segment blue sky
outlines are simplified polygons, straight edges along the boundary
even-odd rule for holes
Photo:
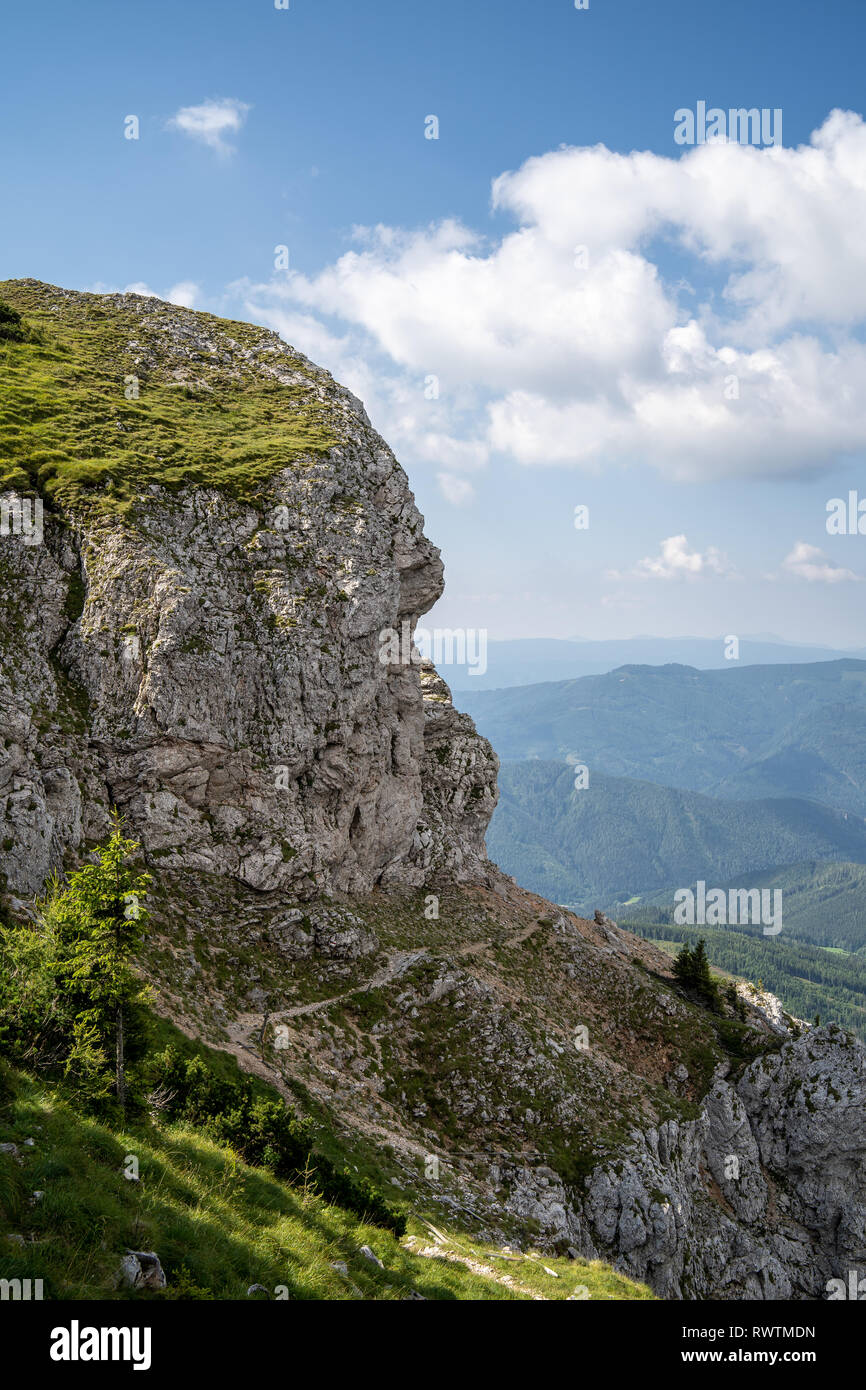
[[[448,590],[431,621],[490,630],[490,637],[775,632],[791,641],[865,644],[866,535],[828,536],[826,501],[866,485],[866,395],[864,391],[866,136],[862,122],[865,8],[854,0],[697,6],[593,0],[580,12],[570,0],[441,0],[292,0],[285,11],[266,1],[131,5],[84,3],[10,7],[4,21],[5,74],[0,97],[8,210],[0,231],[3,272],[85,289],[140,287],[215,312],[267,322],[357,390],[403,463],[446,564]],[[676,145],[674,113],[697,105],[782,110],[782,148]],[[574,529],[576,505],[590,506],[589,529]],[[139,139],[123,138],[128,115],[139,118]],[[275,247],[289,248],[289,270],[275,268]],[[424,138],[427,116],[439,118],[438,140]]]

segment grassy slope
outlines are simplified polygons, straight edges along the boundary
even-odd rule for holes
[[[236,1156],[183,1125],[160,1126],[145,1120],[124,1132],[79,1114],[24,1073],[8,1074],[10,1086],[0,1113],[0,1141],[17,1143],[22,1162],[0,1154],[0,1278],[43,1278],[45,1297],[64,1299],[169,1298],[239,1299],[257,1282],[272,1290],[284,1285],[292,1299],[348,1299],[399,1300],[414,1292],[430,1299],[568,1298],[581,1285],[592,1299],[652,1298],[651,1293],[600,1264],[528,1257],[494,1266],[502,1252],[446,1234],[432,1242],[427,1225],[417,1220],[402,1244],[383,1229],[366,1225],[309,1191],[293,1188],[237,1160]],[[114,1274],[125,1247],[157,1250],[167,1275],[169,1287],[161,1293],[135,1294],[114,1288]],[[140,1180],[132,1183],[122,1175],[128,1154],[138,1156]],[[358,1252],[368,1244],[385,1264],[382,1271]],[[432,1259],[415,1252],[432,1248],[442,1253]],[[45,1195],[33,1205],[29,1195],[37,1189]],[[25,1245],[8,1240],[10,1234],[24,1236]],[[342,1261],[348,1267],[345,1275],[331,1266]]]
[[[122,511],[149,483],[171,487],[202,482],[247,498],[285,466],[328,448],[336,441],[306,364],[285,347],[278,364],[308,379],[289,385],[278,383],[261,368],[274,363],[273,336],[263,329],[199,314],[188,316],[198,335],[207,327],[211,336],[208,350],[184,341],[180,346],[190,353],[183,380],[163,367],[168,333],[185,311],[132,296],[106,306],[103,296],[73,294],[34,282],[0,281],[0,297],[20,313],[34,334],[30,342],[0,342],[0,429],[4,445],[0,473],[0,488],[35,489],[47,497],[73,504],[86,495],[103,509]],[[249,353],[243,379],[225,359],[228,351]],[[126,400],[126,380],[133,375],[139,380],[139,398]]]
[[[438,920],[424,918],[424,893],[376,894],[350,908],[379,939],[379,951],[353,960],[288,961],[266,930],[267,903],[246,909],[225,881],[170,875],[159,886],[155,917],[164,915],[159,894],[165,892],[174,912],[170,936],[155,928],[147,947],[147,973],[157,989],[157,1007],[191,1033],[231,1050],[245,1066],[279,1085],[317,1125],[317,1146],[336,1161],[344,1155],[393,1199],[411,1194],[416,1210],[453,1231],[499,1230],[513,1244],[536,1238],[507,1202],[519,1165],[547,1163],[578,1190],[593,1163],[618,1155],[632,1128],[693,1117],[720,1061],[736,1070],[779,1040],[682,999],[657,972],[665,958],[636,940],[634,962],[609,951],[603,933],[589,922],[556,928],[549,905],[516,889],[441,891]],[[194,925],[195,969],[185,964],[176,943],[179,911]],[[689,1068],[688,1095],[673,1094],[664,1078],[681,1061]],[[575,1050],[574,1029],[587,1024],[593,1043],[589,1053]],[[289,1023],[286,1050],[276,1050],[271,1029],[282,1019]],[[425,1178],[425,1154],[441,1159],[441,1173],[434,1183]],[[502,1184],[493,1195],[490,1165],[502,1168]],[[262,995],[267,998],[271,1022],[263,1040]]]

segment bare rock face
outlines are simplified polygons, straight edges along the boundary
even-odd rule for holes
[[[0,537],[0,581],[3,597],[0,630],[0,863],[9,891],[27,895],[38,891],[69,845],[76,846],[84,836],[82,789],[85,785],[100,795],[86,771],[88,765],[79,712],[66,697],[63,672],[56,663],[56,651],[70,625],[64,611],[76,559],[64,529],[55,536],[55,545],[23,546],[15,536]],[[81,769],[77,776],[73,764]]]
[[[118,315],[140,367],[188,382],[197,361],[217,357],[235,383],[263,377],[313,398],[338,442],[275,472],[250,504],[208,485],[174,489],[148,484],[124,517],[76,503],[45,512],[43,545],[26,546],[14,535],[0,540],[4,586],[15,593],[18,626],[5,629],[0,674],[0,837],[8,891],[24,894],[39,890],[50,870],[104,831],[109,805],[118,805],[154,866],[225,873],[258,890],[366,892],[381,881],[419,886],[436,869],[465,878],[484,873],[483,833],[494,805],[496,760],[468,717],[437,706],[436,745],[432,758],[417,652],[410,641],[416,622],[443,591],[440,553],[427,539],[404,472],[354,396],[265,330],[255,330],[252,347],[227,337],[216,319],[135,296],[93,297],[55,291],[60,318],[84,300]],[[382,634],[410,634],[395,656]]]
[[[862,1266],[866,1263],[866,1210],[863,1198],[866,1191],[866,1050],[837,1026],[815,1029],[759,1066],[750,1067],[738,1089],[749,1116],[763,1166],[770,1173],[784,1174],[792,1216],[807,1229],[821,1232],[840,1259]]]
[[[704,1100],[698,1120],[685,1123],[669,1121],[657,1130],[633,1134],[624,1162],[595,1169],[588,1182],[578,1240],[584,1252],[614,1260],[620,1268],[650,1283],[662,1296],[743,1299],[823,1298],[832,1279],[866,1272],[866,1049],[835,1026],[811,1030],[749,1066],[736,1088],[719,1078]]]
[[[484,841],[486,829],[498,800],[497,776],[500,763],[487,740],[480,738],[470,717],[454,709],[450,689],[428,660],[421,663],[424,721],[423,783],[425,790],[424,805],[408,858],[423,880],[434,874],[446,873],[452,882],[471,881],[485,876],[487,859]]]

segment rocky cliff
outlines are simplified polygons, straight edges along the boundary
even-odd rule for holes
[[[46,494],[42,544],[24,544],[11,533],[1,550],[7,640],[0,695],[6,753],[0,807],[8,889],[27,894],[104,827],[107,806],[118,805],[151,858],[167,869],[194,868],[229,875],[257,890],[368,892],[376,883],[420,884],[433,866],[461,879],[484,874],[483,834],[496,800],[496,759],[469,719],[454,714],[446,686],[421,672],[411,632],[442,591],[441,556],[426,538],[405,474],[354,396],[268,331],[235,325],[137,296],[88,297],[26,282],[3,289],[39,326],[42,340],[16,348],[6,392],[31,399],[33,418],[15,410],[13,464],[6,483]],[[100,429],[77,433],[82,367]],[[208,484],[210,455],[220,450],[238,460],[216,487]],[[261,442],[247,414],[254,405],[272,428]],[[282,388],[289,399],[282,421],[271,398]]]
[[[51,871],[74,864],[105,831],[110,806],[121,808],[155,875],[153,930],[142,962],[163,1013],[271,1079],[311,1115],[327,1115],[351,1152],[420,1209],[501,1239],[606,1258],[667,1297],[814,1298],[866,1261],[864,1050],[836,1028],[809,1030],[751,1005],[714,1014],[675,985],[665,955],[602,918],[588,923],[521,890],[486,860],[483,836],[496,799],[496,756],[410,641],[415,623],[442,592],[442,569],[399,465],[353,395],[271,333],[136,296],[87,296],[25,281],[0,284],[0,296],[21,313],[21,331],[0,343],[0,480],[4,509],[0,538],[0,863],[6,912],[23,917]],[[40,502],[39,534],[24,525],[22,497]]]

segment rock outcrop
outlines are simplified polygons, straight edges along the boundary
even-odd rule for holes
[[[622,1163],[600,1167],[589,1179],[577,1242],[582,1251],[614,1259],[620,1268],[651,1284],[662,1296],[740,1299],[824,1298],[830,1279],[855,1270],[866,1274],[866,1050],[837,1027],[813,1029],[751,1065],[736,1086],[718,1078],[703,1103],[698,1121],[672,1122],[633,1136]]]
[[[378,882],[417,885],[438,869],[459,880],[484,875],[483,834],[495,803],[496,758],[469,718],[454,713],[445,685],[425,676],[431,703],[425,705],[413,628],[442,592],[441,555],[428,540],[404,472],[355,397],[265,329],[239,342],[236,326],[139,296],[91,296],[28,286],[47,335],[75,314],[99,329],[107,316],[136,372],[189,390],[210,391],[214,357],[237,389],[273,382],[323,410],[335,443],[324,452],[304,454],[260,481],[248,501],[221,487],[141,482],[123,514],[104,509],[94,492],[61,493],[44,519],[44,544],[24,546],[14,534],[0,541],[4,593],[16,606],[0,672],[0,729],[5,751],[0,779],[0,824],[7,888],[20,895],[38,891],[50,871],[103,831],[108,805],[118,805],[151,861],[166,869],[190,868],[230,875],[257,890],[366,893]],[[225,448],[232,444],[230,419],[223,428]],[[127,374],[116,377],[119,400]]]

